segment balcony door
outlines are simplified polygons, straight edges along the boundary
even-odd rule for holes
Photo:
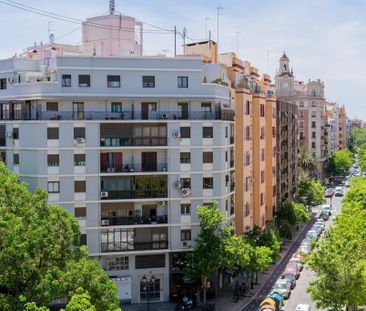
[[[74,102],[73,105],[73,111],[74,119],[77,120],[83,120],[84,118],[84,103],[82,102]]]
[[[157,153],[155,152],[142,152],[141,157],[141,167],[142,171],[146,171],[150,172],[157,171]]]
[[[178,109],[179,115],[179,119],[184,119],[184,120],[188,119],[188,103],[178,103]]]

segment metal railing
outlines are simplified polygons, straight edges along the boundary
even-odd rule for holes
[[[100,142],[100,146],[103,147],[113,147],[134,146],[166,146],[167,144],[167,137],[130,137],[126,138],[101,138]]]
[[[193,111],[189,112],[175,111],[151,111],[147,112],[137,111],[110,112],[102,111],[40,111],[18,110],[4,110],[0,112],[0,120],[185,120],[183,119],[192,120],[234,120],[234,111],[228,108],[211,112],[209,111]]]
[[[168,247],[168,241],[155,241],[153,242],[138,242],[130,243],[122,242],[116,243],[118,242],[112,243],[114,242],[108,243],[101,243],[101,251],[104,252],[116,252],[125,251],[144,250],[165,249],[169,248]]]
[[[110,166],[106,168],[101,168],[100,172],[103,173],[119,173],[144,172],[167,172],[167,163],[158,163],[155,168],[142,168],[142,164],[124,163],[123,167],[112,167]]]
[[[152,216],[148,217],[136,216],[106,217],[101,218],[101,225],[104,226],[125,225],[129,225],[150,224],[166,224],[168,221],[168,216],[166,215],[161,215],[159,216]]]
[[[124,199],[134,199],[153,198],[166,198],[167,196],[167,189],[158,189],[130,190],[113,190],[103,189],[102,192],[106,192],[109,194],[106,196],[100,198],[103,200]]]

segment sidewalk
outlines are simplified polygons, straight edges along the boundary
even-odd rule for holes
[[[282,259],[288,257],[292,247],[297,241],[299,237],[307,228],[309,224],[306,224],[301,226],[299,230],[295,232],[292,240],[285,243],[282,248],[280,261],[276,264],[269,267],[268,270],[263,273],[260,273],[258,277],[258,284],[254,285],[254,289],[251,289],[245,298],[242,297],[238,302],[234,302],[233,297],[233,290],[229,284],[224,291],[220,296],[216,298],[215,303],[216,307],[215,311],[242,311],[246,306],[250,304],[260,291],[262,286],[266,285],[267,281],[272,277],[272,273],[281,265]],[[150,311],[174,311],[177,304],[173,303],[166,302],[164,303],[150,303]],[[121,307],[123,311],[147,311],[147,304],[135,304],[133,305],[125,305]]]

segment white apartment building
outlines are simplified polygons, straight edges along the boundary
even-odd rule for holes
[[[99,260],[109,275],[117,281],[121,302],[146,302],[148,290],[153,301],[167,301],[185,286],[189,289],[190,284],[184,284],[182,269],[186,253],[191,250],[199,229],[196,206],[217,201],[218,207],[229,217],[234,217],[234,115],[229,88],[222,85],[204,82],[211,65],[202,63],[201,59],[189,57],[178,58],[109,56],[96,54],[75,53],[75,48],[69,55],[60,52],[60,45],[51,44],[28,50],[26,57],[12,58],[0,61],[0,155],[2,160],[28,184],[31,192],[40,187],[48,192],[50,202],[58,204],[76,216],[82,228],[83,241],[88,247],[90,256]],[[148,289],[142,281],[153,276],[155,281]],[[32,57],[41,52],[42,56]]]

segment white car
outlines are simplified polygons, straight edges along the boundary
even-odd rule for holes
[[[335,189],[335,196],[343,196],[343,188],[341,186],[337,186]]]

